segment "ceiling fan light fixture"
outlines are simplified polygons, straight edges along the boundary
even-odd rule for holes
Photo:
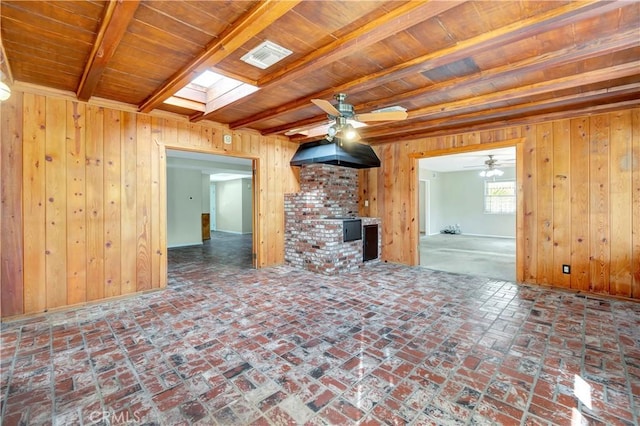
[[[485,170],[482,171],[478,174],[482,177],[486,177],[488,178],[492,177],[501,176],[505,173],[501,170],[491,168],[493,169]]]
[[[0,82],[0,102],[8,100],[11,94],[11,91],[7,84],[3,83],[5,82]]]
[[[348,140],[352,140],[356,138],[357,134],[356,130],[355,129],[352,124],[348,123],[345,127],[343,131],[344,137]]]
[[[336,124],[332,124],[327,130],[327,133],[325,137],[326,140],[330,142],[334,140],[333,139],[337,133],[338,131]]]

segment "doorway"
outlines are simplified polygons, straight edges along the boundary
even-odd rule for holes
[[[517,145],[507,146],[502,144],[498,147],[483,146],[461,152],[451,152],[418,160],[418,210],[419,218],[425,223],[419,226],[425,231],[419,235],[420,266],[435,270],[473,275],[508,281],[517,281],[517,220],[518,215],[517,188]]]
[[[167,149],[167,231],[168,271],[187,268],[197,270],[212,268],[248,269],[256,267],[254,231],[255,206],[254,201],[254,172],[256,160],[196,152]]]

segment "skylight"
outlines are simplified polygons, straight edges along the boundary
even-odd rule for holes
[[[193,84],[207,88],[211,87],[215,83],[224,77],[210,70],[206,70],[197,77],[190,82]]]
[[[258,87],[215,72],[211,70],[205,70],[184,87],[178,91],[171,97],[163,102],[167,104],[198,111],[206,114],[214,111],[232,103],[258,90]]]

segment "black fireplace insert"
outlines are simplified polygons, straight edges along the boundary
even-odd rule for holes
[[[343,219],[343,242],[354,241],[362,239],[362,219]]]

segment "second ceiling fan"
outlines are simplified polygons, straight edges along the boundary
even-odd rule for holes
[[[312,99],[311,102],[326,112],[330,121],[325,137],[328,141],[332,141],[336,137],[351,140],[358,140],[359,136],[354,128],[361,127],[365,122],[386,121],[397,121],[406,119],[408,115],[405,109],[400,107],[393,107],[367,113],[360,114],[356,114],[353,106],[345,101],[347,96],[345,93],[339,93],[334,96],[339,103],[335,106],[328,101],[323,99]],[[325,132],[316,133],[318,129],[322,129],[326,124],[321,126],[314,125],[303,128],[293,129],[285,134],[290,135],[300,133],[312,136],[320,134]]]

